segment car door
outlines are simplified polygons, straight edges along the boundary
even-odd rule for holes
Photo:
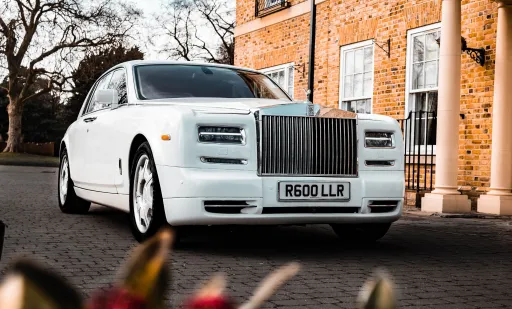
[[[90,180],[93,190],[101,192],[112,193],[117,193],[116,184],[116,178],[119,173],[119,149],[118,145],[119,137],[119,131],[118,124],[123,121],[119,118],[123,114],[119,111],[126,102],[126,91],[123,92],[123,85],[126,90],[126,75],[124,68],[113,70],[112,76],[105,89],[113,89],[117,91],[118,95],[118,103],[116,107],[104,106],[102,110],[95,115],[96,119],[90,123],[88,135],[89,144],[92,150],[87,158],[88,162],[88,167],[91,171]]]
[[[94,109],[94,95],[97,89],[104,89],[109,81],[110,76],[112,75],[108,74],[107,75],[100,77],[93,86],[87,97],[80,115],[74,123],[70,127],[68,132],[69,140],[67,147],[70,164],[70,174],[75,186],[86,189],[88,188],[90,183],[88,178],[89,174],[86,163],[88,152],[90,148],[88,144],[88,131]]]
[[[82,172],[83,176],[81,177],[82,181],[76,186],[89,190],[96,190],[97,188],[95,181],[98,171],[93,168],[91,157],[97,152],[97,145],[94,139],[94,133],[90,131],[93,129],[93,125],[104,112],[108,111],[109,106],[106,106],[96,101],[96,93],[98,90],[105,89],[108,85],[112,76],[112,71],[99,78],[94,91],[90,96],[90,100],[83,113],[83,115],[79,121],[81,124],[81,140],[82,146],[80,147],[83,160]]]

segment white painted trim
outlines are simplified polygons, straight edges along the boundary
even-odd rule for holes
[[[425,89],[410,90],[411,82],[413,55],[414,48],[412,39],[414,35],[424,32],[426,32],[438,29],[441,30],[441,22],[436,23],[408,30],[407,33],[406,60],[406,70],[405,93],[405,101],[404,118],[407,118],[409,116],[410,108],[410,95],[414,93],[436,90],[431,88]],[[424,146],[421,146],[420,149],[421,154],[430,154],[430,146],[426,150]],[[434,145],[433,150],[433,155],[436,156],[436,145]],[[440,73],[438,71],[438,76]]]
[[[261,18],[256,18],[250,21],[236,26],[234,32],[235,38],[242,35],[276,24],[295,17],[303,15],[310,12],[311,6],[311,0],[302,2],[291,7],[263,17]],[[316,0],[315,2],[317,5],[328,0]],[[247,0],[237,0],[240,1],[249,1]]]
[[[340,79],[339,86],[339,97],[338,108],[342,109],[343,96],[344,76],[343,72],[344,68],[343,66],[345,58],[344,57],[344,52],[355,49],[372,45],[373,50],[372,73],[373,73],[372,80],[372,85],[371,96],[369,97],[370,101],[370,110],[373,114],[373,96],[375,76],[375,46],[374,39],[369,39],[371,40],[367,40],[351,44],[345,45],[340,48],[340,68],[339,72],[340,76],[339,81]],[[360,98],[353,98],[356,99],[368,99],[368,97],[362,97]],[[352,100],[352,98],[348,98],[346,99]]]
[[[292,93],[288,93],[288,87],[290,75],[289,74],[289,68],[295,66],[295,62],[289,62],[291,63],[287,63],[275,66],[262,69],[258,70],[268,76],[270,74],[279,71],[284,71],[285,75],[285,81],[286,85],[281,87],[287,92],[289,96],[291,96],[293,100],[294,96],[295,86],[295,79],[294,77],[294,82],[292,86]]]
[[[441,22],[417,28],[407,30],[407,35],[406,58],[406,70],[405,93],[405,103],[404,118],[406,118],[410,110],[409,108],[410,86],[410,80],[412,72],[413,53],[412,38],[414,35],[423,32],[430,31],[436,29],[441,29]]]
[[[287,63],[271,67],[264,68],[259,70],[261,72],[266,74],[269,73],[287,68],[291,66],[294,66],[294,62],[289,62],[291,63]]]

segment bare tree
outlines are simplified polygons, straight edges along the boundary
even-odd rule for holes
[[[163,31],[164,40],[169,39],[170,45],[161,49],[166,52],[173,58],[178,59],[183,59],[188,61],[200,59],[215,63],[234,64],[234,33],[235,23],[234,10],[229,7],[230,0],[171,0],[164,7],[163,13],[158,16],[156,20]]]
[[[8,93],[9,103],[7,108],[9,117],[9,124],[7,146],[3,152],[17,152],[21,143],[22,129],[22,115],[25,102],[52,91],[62,89],[69,81],[70,64],[76,61],[76,57],[89,48],[99,47],[112,44],[123,40],[141,13],[130,6],[110,0],[92,0],[88,1],[76,0],[7,0],[7,5],[4,9],[0,9],[0,67],[7,72],[8,86],[3,88]],[[27,95],[29,89],[38,78],[44,78],[48,81],[47,85],[35,93]],[[22,65],[28,69],[22,70]]]

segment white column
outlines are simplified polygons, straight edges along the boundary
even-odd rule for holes
[[[467,196],[461,195],[457,188],[459,127],[460,115],[461,60],[461,0],[442,0],[442,14],[439,67],[439,83],[437,125],[436,166],[435,191],[426,195],[422,200],[422,210],[429,212],[471,212],[470,202]]]
[[[491,172],[491,179],[490,190],[487,195],[481,196],[478,202],[478,212],[506,215],[512,215],[512,195],[511,191],[512,187],[512,97],[510,94],[510,87],[512,84],[512,6],[503,2],[499,2],[498,7],[498,16],[495,69],[494,95],[493,110],[493,118]]]

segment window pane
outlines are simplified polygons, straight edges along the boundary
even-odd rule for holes
[[[439,46],[436,41],[438,38],[439,33],[437,32],[433,32],[435,33],[430,33],[426,35],[426,60],[435,60],[439,58]]]
[[[415,112],[422,111],[426,111],[426,93],[418,93],[414,94],[414,102],[415,102],[414,106],[414,110]]]
[[[413,61],[416,62],[424,61],[424,39],[425,35],[421,35],[414,37],[413,44]]]
[[[363,49],[359,49],[355,51],[354,62],[355,67],[354,70],[355,73],[363,73],[364,69],[364,51]]]
[[[438,99],[438,93],[436,92],[429,92],[428,94],[427,107],[427,111],[437,113]]]
[[[342,109],[351,112],[355,112],[356,101],[344,101],[346,102],[342,102]]]
[[[371,96],[372,94],[372,78],[373,72],[369,72],[371,73],[365,73],[364,76],[364,87],[363,85],[364,91],[364,96]]]
[[[344,93],[343,97],[348,98],[353,97],[353,77],[351,74],[350,76],[346,76],[344,80]]]
[[[366,113],[366,100],[358,100],[357,103],[357,113],[362,113],[362,114]]]
[[[436,87],[437,85],[437,73],[438,71],[437,60],[433,60],[435,61],[426,62],[425,65],[425,87],[428,88]]]
[[[359,97],[363,96],[363,74],[358,74],[354,75],[354,91],[353,96],[355,97]]]
[[[427,105],[429,113],[427,119],[426,135],[427,145],[436,145],[437,122],[435,116],[437,112],[438,98],[438,92],[429,92],[428,94]]]
[[[288,91],[289,95],[293,98],[294,94],[293,95],[294,89],[294,67],[292,66],[290,67],[289,68],[288,86]]]
[[[366,47],[364,50],[364,71],[367,72],[372,71],[373,67],[373,48],[371,47]]]
[[[366,107],[365,111],[367,114],[371,114],[371,101],[372,100],[368,99],[366,100],[365,101],[365,107]]]
[[[122,104],[127,103],[126,90],[126,84],[125,71],[122,69],[118,70],[116,70],[113,74],[111,79],[107,87],[107,89],[114,89],[117,91],[118,97],[118,104]]]
[[[95,97],[96,92],[101,89],[106,89],[111,77],[112,77],[112,73],[109,73],[109,74],[105,76],[99,81],[95,90],[93,94],[92,95],[91,100],[86,112],[90,112],[102,109],[103,107],[102,105],[96,102]]]
[[[345,53],[345,75],[353,74],[354,72],[354,52],[352,51],[350,51]]]
[[[357,101],[352,101],[348,104],[350,104],[350,106],[348,110],[352,112],[356,112],[356,105]]]
[[[423,63],[413,64],[412,83],[412,89],[419,89],[424,88],[424,75],[423,68],[424,64]]]
[[[285,88],[286,87],[285,82],[285,71],[283,70],[281,71],[279,71],[278,76],[278,83],[281,87]]]

